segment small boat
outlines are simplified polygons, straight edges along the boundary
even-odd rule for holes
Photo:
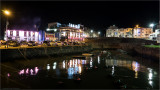
[[[86,56],[93,56],[93,54],[88,53],[84,53],[81,55]]]
[[[74,56],[71,58],[82,59],[86,59],[86,57],[84,56]]]

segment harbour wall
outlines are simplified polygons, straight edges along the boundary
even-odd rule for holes
[[[127,51],[129,54],[140,55],[143,57],[147,58],[151,58],[155,60],[159,61],[160,55],[160,49],[158,48],[150,48],[142,46],[144,45],[152,45],[150,44],[160,45],[160,44],[159,44],[155,41],[146,40],[142,39],[130,38],[121,38],[111,37],[107,37],[105,38],[86,38],[85,41],[91,45],[93,49],[121,49]]]
[[[15,59],[25,59],[37,57],[43,57],[44,55],[44,57],[48,56],[47,57],[59,55],[68,54],[72,54],[79,53],[88,52],[92,50],[91,46],[64,46],[60,47],[56,46],[58,47],[47,47],[31,48],[27,48],[11,49],[1,49],[1,59],[2,63],[4,61],[11,61]]]

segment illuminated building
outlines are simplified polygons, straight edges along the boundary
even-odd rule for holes
[[[39,32],[37,31],[32,31],[18,30],[7,30],[6,32],[6,36],[5,40],[8,41],[6,40],[11,40],[24,41],[34,41],[38,42],[39,40]]]
[[[117,28],[114,24],[113,26],[110,26],[106,31],[106,37],[119,37],[118,34],[118,26]]]
[[[47,28],[45,37],[46,41],[48,37],[47,35],[51,36],[50,37],[50,40],[52,35],[52,40],[56,40],[61,41],[59,40],[72,42],[77,41],[83,41],[84,39],[84,30],[83,25],[78,24],[74,24],[70,23],[68,25],[64,24],[61,24],[57,22],[53,22],[55,23],[49,23],[48,26],[48,30]]]
[[[137,25],[134,29],[134,36],[133,34],[134,38],[138,38],[149,39],[149,35],[153,33],[152,30],[152,28],[144,28],[140,27]]]
[[[149,35],[149,39],[152,40],[154,40],[158,42],[156,43],[160,43],[160,24],[159,24],[158,24],[155,30],[155,32],[153,32],[153,33]],[[158,22],[160,23],[160,21]]]

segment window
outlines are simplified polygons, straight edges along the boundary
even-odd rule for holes
[[[24,35],[25,38],[27,36],[27,32],[25,30]]]
[[[29,36],[31,36],[31,32],[29,32]]]
[[[13,31],[10,31],[10,36],[13,36]]]
[[[16,34],[16,36],[19,36],[19,31],[17,31]]]

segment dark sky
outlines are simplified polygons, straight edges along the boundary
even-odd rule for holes
[[[9,19],[10,21],[10,25],[20,24],[19,23],[22,19],[25,20],[27,19],[30,24],[30,19],[32,22],[35,18],[41,20],[41,24],[40,29],[44,29],[47,28],[47,24],[50,22],[58,22],[66,24],[71,23],[79,24],[80,23],[87,27],[97,30],[105,31],[105,29],[114,24],[120,28],[134,27],[137,23],[138,24],[143,27],[148,27],[148,24],[153,22],[154,23],[158,23],[159,19],[159,2],[157,1],[127,1],[119,1],[121,2],[113,1],[108,1],[94,2],[96,1],[91,2],[87,1],[83,2],[77,2],[79,1],[74,2],[68,1],[69,2],[65,2],[59,1],[61,2],[50,1],[44,2],[40,1],[32,2],[34,1],[29,2],[29,1],[25,2],[25,1],[21,2],[16,1],[12,2],[1,2],[1,8],[4,9],[8,9],[12,11],[12,15]],[[2,14],[2,22],[3,24],[5,20],[3,17],[4,17]]]

